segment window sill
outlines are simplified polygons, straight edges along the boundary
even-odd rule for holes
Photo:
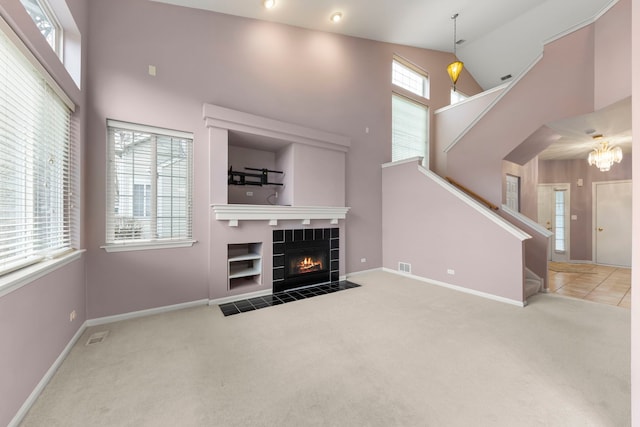
[[[37,279],[42,277],[80,258],[85,249],[74,251],[54,259],[42,261],[16,271],[9,273],[4,276],[0,277],[0,297],[10,293],[32,282]]]
[[[175,248],[190,247],[198,241],[192,240],[185,240],[181,241],[176,241],[156,242],[148,241],[136,243],[108,244],[100,247],[107,252],[117,252],[136,251],[147,250],[164,249]]]

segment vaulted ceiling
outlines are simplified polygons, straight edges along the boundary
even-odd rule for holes
[[[584,24],[594,21],[619,0],[371,0],[276,0],[275,8],[265,9],[262,0],[150,0],[153,1],[255,19],[265,20],[305,28],[392,43],[442,51],[452,52],[454,43],[452,16],[457,13],[457,56],[465,63],[465,67],[485,91],[504,82],[501,78],[510,74],[514,79],[542,53],[545,42]],[[622,144],[625,151],[630,151],[631,119],[624,123],[613,118],[625,117],[631,113],[628,101],[612,110],[551,124],[529,138],[548,138],[538,141],[542,146],[550,145],[540,158],[585,158],[593,146],[590,135],[585,132],[590,128],[613,138],[612,142]],[[335,12],[342,12],[343,20],[336,24],[328,18]]]
[[[457,27],[457,40],[465,40],[457,46],[457,55],[464,62],[467,69],[485,90],[496,86],[502,83],[501,77],[510,74],[515,77],[529,65],[542,51],[544,42],[585,22],[591,21],[618,0],[385,0],[276,0],[276,5],[271,9],[264,8],[261,0],[151,0],[159,2],[213,11],[226,14],[271,21],[311,29],[336,33],[380,41],[449,52],[453,52],[453,26],[452,15],[458,12]],[[330,14],[340,11],[344,18],[337,25],[329,21]]]

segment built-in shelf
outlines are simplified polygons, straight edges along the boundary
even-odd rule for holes
[[[255,242],[253,243],[228,244],[228,290],[236,289],[241,286],[254,285],[262,285],[262,243]]]
[[[256,205],[245,205],[235,204],[233,205],[211,205],[216,220],[220,220],[229,221],[229,226],[233,227],[238,226],[239,221],[251,220],[255,221],[257,220],[268,221],[269,225],[276,226],[279,220],[300,220],[303,225],[309,225],[312,220],[328,220],[333,224],[338,224],[339,219],[345,219],[350,207],[310,206],[305,207],[301,206]]]

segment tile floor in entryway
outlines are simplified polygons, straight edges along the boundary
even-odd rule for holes
[[[631,308],[631,268],[626,268],[589,264],[578,264],[550,263],[549,276],[549,292],[611,305],[627,308]]]

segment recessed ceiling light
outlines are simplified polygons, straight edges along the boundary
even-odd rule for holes
[[[341,21],[343,16],[341,12],[334,12],[330,17],[330,21],[334,23],[337,23]]]
[[[263,2],[263,6],[267,9],[271,9],[271,8],[275,7],[275,0],[264,0]]]

